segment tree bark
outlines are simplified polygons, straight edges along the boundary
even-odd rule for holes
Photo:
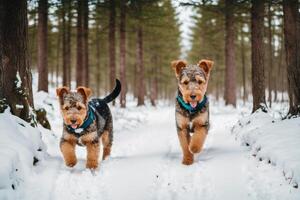
[[[116,9],[115,0],[110,0],[109,3],[110,8],[109,25],[109,60],[110,78],[110,90],[113,90],[115,82],[116,76],[116,67],[115,56],[116,52],[115,45],[115,27]],[[115,101],[113,101],[113,106],[115,103]]]
[[[121,79],[122,88],[120,98],[120,103],[122,108],[125,108],[126,106],[126,94],[127,90],[126,83],[126,1],[124,0],[120,2],[120,81]]]
[[[83,38],[83,56],[82,60],[83,64],[83,68],[84,74],[83,73],[84,84],[87,88],[89,85],[89,63],[88,40],[88,17],[89,11],[88,6],[88,2],[89,1],[85,0],[83,2]]]
[[[13,114],[23,119],[28,122],[32,121],[32,116],[30,112],[30,107],[33,107],[32,84],[32,79],[30,70],[28,50],[28,35],[27,12],[27,0],[11,0],[9,1],[0,1],[0,6],[3,10],[1,12],[2,18],[0,19],[3,29],[1,29],[1,41],[0,41],[2,48],[2,62],[0,78],[0,94],[1,94],[0,98],[6,102],[10,106],[12,114]]]
[[[48,71],[47,58],[48,54],[47,49],[48,38],[47,34],[48,8],[48,4],[47,0],[39,0],[38,3],[38,58],[37,56],[38,64],[38,91],[43,91],[48,92]]]
[[[251,17],[251,44],[252,44],[251,48],[252,74],[252,84],[253,104],[253,108],[252,112],[254,112],[260,108],[264,109],[266,105],[265,100],[265,86],[264,63],[264,43],[263,39],[264,21],[264,6],[265,0],[252,0]]]
[[[156,106],[156,102],[158,95],[158,77],[157,79],[158,73],[157,69],[158,67],[157,57],[158,56],[154,55],[152,61],[151,78],[151,82],[150,87],[151,85],[150,101],[152,106]]]
[[[299,42],[300,38],[299,23],[296,22],[299,18],[298,6],[299,6],[298,0],[283,0],[284,23],[285,48],[286,52],[287,74],[289,88],[290,106],[289,111],[289,115],[293,116],[300,114],[300,78],[299,80],[300,74],[300,51]]]
[[[242,69],[242,75],[243,91],[243,99],[244,105],[247,99],[246,78],[246,65],[245,61],[246,59],[245,52],[245,48],[244,33],[242,29],[241,32],[241,53]]]
[[[82,14],[83,8],[83,1],[85,0],[78,0],[77,11],[77,47],[76,52],[77,50],[76,68],[76,81],[77,87],[79,86],[83,86],[84,84],[84,76],[83,57],[83,19],[82,21],[83,12]]]
[[[96,40],[96,74],[95,72],[96,78],[96,95],[99,96],[100,96],[100,86],[101,68],[101,64],[100,59],[101,55],[100,44],[100,19],[98,15],[99,15],[100,11],[100,1],[98,0],[96,6]]]
[[[235,38],[234,17],[234,10],[233,6],[234,2],[233,0],[226,0],[225,3],[225,27],[226,31],[225,42],[225,61],[226,65],[225,78],[225,104],[228,105],[232,105],[236,108],[236,76],[235,55],[235,47],[234,42]]]
[[[142,25],[143,24],[139,23],[137,31],[137,72],[138,78],[137,76],[138,81],[137,85],[138,89],[138,95],[137,93],[138,99],[137,107],[145,104],[144,101],[145,92],[144,77],[144,69],[143,50],[143,30]]]
[[[272,77],[273,59],[273,54],[272,37],[272,19],[271,6],[271,2],[269,2],[268,5],[268,56],[269,60],[268,73],[268,95],[269,107],[273,106],[272,105],[272,87],[271,85],[272,81]]]
[[[71,77],[71,51],[71,40],[70,42],[71,34],[71,9],[71,4],[70,0],[63,0],[62,3],[63,4],[62,8],[62,12],[63,26],[62,30],[63,34],[63,66],[62,64],[63,72],[63,85],[66,86],[70,87]]]

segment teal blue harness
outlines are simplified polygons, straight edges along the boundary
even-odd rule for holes
[[[81,132],[82,132],[92,124],[96,118],[95,113],[95,109],[92,102],[89,102],[88,107],[88,113],[86,118],[83,124],[79,127],[75,129],[70,126],[71,125],[66,125],[67,130],[73,133],[76,137],[80,137],[82,135]]]
[[[176,100],[177,98],[178,103],[186,110],[191,114],[193,114],[197,112],[202,110],[208,101],[208,99],[206,95],[204,95],[203,100],[200,102],[198,102],[197,106],[194,108],[189,104],[184,101],[182,97],[183,96],[177,95]]]

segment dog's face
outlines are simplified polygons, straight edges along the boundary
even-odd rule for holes
[[[198,64],[196,65],[189,65],[184,61],[180,60],[176,60],[171,63],[173,69],[178,80],[178,87],[183,96],[183,100],[194,108],[197,106],[198,102],[200,102],[203,98],[206,92],[211,69],[213,64],[213,61],[207,60],[200,60]]]
[[[59,97],[60,106],[63,118],[65,124],[70,126],[74,129],[80,127],[83,123],[87,115],[88,105],[88,98],[89,98],[91,94],[91,90],[90,88],[82,87],[78,87],[76,92],[70,91],[69,88],[65,87],[61,87],[56,89],[57,96]]]

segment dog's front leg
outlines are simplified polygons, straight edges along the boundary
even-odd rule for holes
[[[100,144],[99,142],[95,143],[96,142],[88,142],[87,144],[86,142],[87,153],[87,157],[86,168],[92,169],[96,169],[98,166],[98,160],[99,156]]]
[[[189,148],[192,153],[200,153],[200,151],[201,151],[207,135],[208,129],[207,131],[207,127],[203,126],[196,126],[194,129],[195,132],[194,133],[191,139],[191,141],[189,145]]]
[[[70,167],[72,167],[77,164],[77,159],[75,153],[75,148],[76,144],[75,141],[69,141],[62,139],[62,140],[60,144],[60,148],[64,158],[65,164]]]
[[[181,129],[183,130],[178,130],[178,135],[180,143],[183,153],[183,157],[182,164],[189,165],[193,164],[194,160],[194,156],[193,155],[189,150],[190,136],[187,130],[185,129]]]

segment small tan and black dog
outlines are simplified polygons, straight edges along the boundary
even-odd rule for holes
[[[182,163],[186,165],[191,165],[194,161],[194,154],[201,151],[207,135],[209,127],[209,104],[208,100],[206,96],[206,92],[210,74],[211,69],[213,65],[213,62],[209,60],[200,60],[197,65],[188,65],[185,61],[177,60],[170,63],[175,72],[176,77],[178,81],[178,90],[176,100],[176,115],[175,113],[176,121],[177,131],[180,143],[183,153],[183,158]]]
[[[78,87],[76,91],[71,91],[66,87],[57,88],[56,90],[59,101],[64,123],[63,128],[63,132],[60,143],[60,148],[67,166],[73,167],[77,162],[75,151],[76,144],[82,146],[86,146],[87,150],[87,158],[86,167],[92,169],[98,168],[98,162],[100,147],[100,139],[102,140],[103,146],[103,160],[110,155],[113,138],[113,124],[111,112],[107,104],[115,99],[119,94],[121,90],[121,85],[119,80],[116,80],[116,86],[111,94],[102,99],[88,99],[91,95],[91,89],[84,87]]]

